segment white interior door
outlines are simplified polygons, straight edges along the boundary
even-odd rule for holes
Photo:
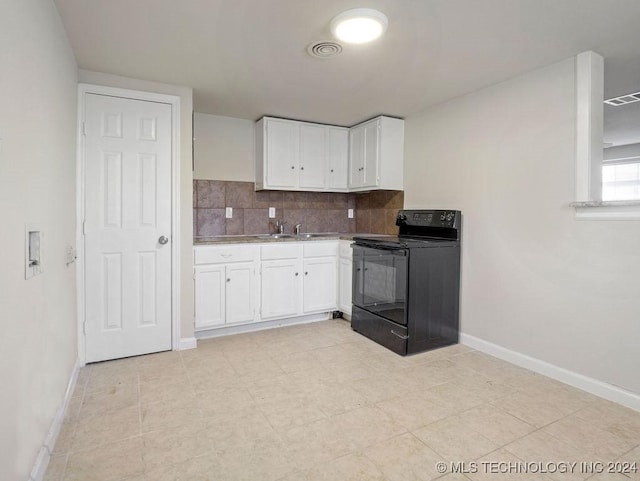
[[[171,110],[172,105],[96,94],[85,94],[84,182],[85,200],[84,240],[85,244],[85,309],[86,361],[91,362],[124,357],[171,349]]]

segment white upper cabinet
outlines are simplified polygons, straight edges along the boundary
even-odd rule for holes
[[[353,191],[378,189],[393,190],[403,190],[404,120],[381,116],[353,127],[350,130],[349,183],[349,190]]]
[[[310,124],[301,123],[299,127],[300,131],[300,137],[299,178],[299,188],[325,189],[325,170],[327,146],[326,145],[326,127],[322,125]]]
[[[265,117],[256,123],[256,189],[326,191],[346,191],[346,178],[337,180],[330,175],[332,168],[334,172],[346,169],[348,153],[347,129],[311,123]]]
[[[403,164],[404,120],[381,116],[348,129],[348,128],[266,117],[259,120],[256,125],[256,190],[297,190],[343,192],[382,189],[403,190]]]
[[[327,127],[327,140],[326,175],[326,185],[328,190],[335,191],[347,191],[348,187],[348,169],[349,147],[349,129],[340,127],[330,127]]]
[[[276,119],[268,119],[268,124],[266,128],[265,142],[266,152],[265,158],[270,160],[264,163],[265,177],[268,181],[269,187],[275,189],[294,188],[298,185],[299,167],[300,134],[298,122],[294,122]]]

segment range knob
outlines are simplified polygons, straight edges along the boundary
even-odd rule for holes
[[[400,213],[397,215],[396,224],[397,225],[402,224],[406,222],[407,218],[406,214]]]

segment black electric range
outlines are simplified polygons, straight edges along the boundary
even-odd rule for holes
[[[460,211],[450,210],[400,210],[396,219],[399,230],[398,236],[355,237],[353,246],[353,306],[351,326],[356,331],[401,355],[416,353],[459,342],[460,244],[462,215]]]

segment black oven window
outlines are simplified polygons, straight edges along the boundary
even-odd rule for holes
[[[388,319],[401,324],[406,324],[407,264],[408,258],[403,251],[391,251],[362,248],[362,255],[353,259],[356,263],[354,284],[355,290],[354,303],[360,307]]]

